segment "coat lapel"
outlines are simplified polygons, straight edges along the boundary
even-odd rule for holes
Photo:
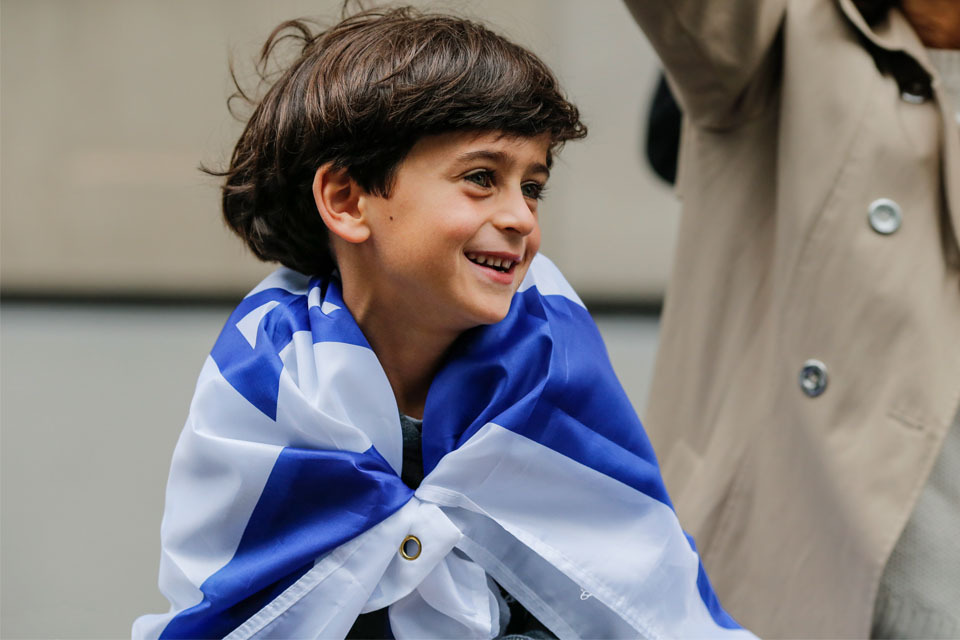
[[[932,94],[940,110],[941,126],[946,135],[941,135],[941,170],[947,222],[949,228],[945,230],[945,253],[952,266],[960,267],[960,128],[957,123],[954,108],[944,94],[940,83],[935,80],[937,74],[930,63],[923,44],[910,24],[899,10],[891,10],[888,19],[873,28],[868,25],[851,0],[837,0],[848,21],[871,46],[867,47],[881,69],[889,69],[903,88],[908,80],[904,78],[908,66],[913,66],[912,73],[913,78],[920,77],[925,74],[928,80],[924,90]],[[902,60],[905,55],[913,65],[891,64],[890,60],[897,56]],[[903,75],[898,76],[897,69],[903,69]]]

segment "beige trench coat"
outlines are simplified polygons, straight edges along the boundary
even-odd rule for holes
[[[898,10],[872,31],[849,0],[627,0],[628,6],[662,58],[685,114],[678,183],[683,212],[673,275],[666,298],[655,375],[645,422],[683,525],[696,538],[708,573],[726,609],[753,632],[770,637],[867,637],[881,572],[926,480],[946,432],[960,406],[960,138],[956,121],[916,35]],[[901,226],[889,235],[874,231],[867,214],[880,197],[899,204]],[[798,376],[810,358],[825,364],[826,382],[811,374],[805,392]]]

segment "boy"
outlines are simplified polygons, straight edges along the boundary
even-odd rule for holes
[[[265,68],[278,42],[295,35],[304,43],[298,60],[282,71],[254,110],[226,172],[223,202],[226,220],[259,257],[286,265],[248,295],[231,317],[206,362],[172,465],[162,535],[161,586],[173,605],[169,614],[138,619],[133,635],[171,637],[492,637],[521,630],[535,637],[658,637],[745,634],[717,604],[695,553],[676,521],[642,428],[613,374],[596,330],[579,300],[539,249],[538,208],[554,154],[565,141],[585,136],[576,108],[563,98],[551,73],[535,56],[477,24],[456,18],[400,9],[360,13],[317,35],[301,22],[284,23],[269,38],[260,60]]]

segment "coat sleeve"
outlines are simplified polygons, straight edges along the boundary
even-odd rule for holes
[[[771,95],[779,70],[779,34],[786,8],[786,0],[625,0],[626,5],[662,60],[672,88],[685,114],[696,125],[710,129],[726,129],[734,127],[760,113]]]

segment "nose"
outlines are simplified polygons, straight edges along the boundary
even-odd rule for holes
[[[512,190],[504,196],[504,201],[500,203],[494,223],[497,228],[503,231],[516,233],[522,236],[526,236],[534,232],[538,227],[538,223],[535,204],[533,207],[518,188],[516,191]]]

